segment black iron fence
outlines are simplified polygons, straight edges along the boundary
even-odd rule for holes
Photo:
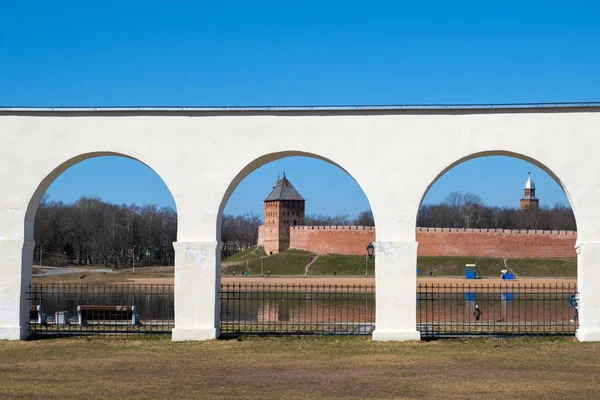
[[[87,335],[108,334],[113,335],[170,333],[174,325],[174,296],[173,285],[126,285],[104,284],[35,284],[30,286],[28,296],[30,307],[30,336]]]
[[[575,285],[531,285],[513,284],[491,285],[441,285],[419,284],[417,292],[417,327],[423,338],[472,336],[545,335],[573,335],[578,327],[576,313],[578,302]],[[301,334],[370,335],[375,327],[375,285],[348,285],[241,283],[222,283],[219,295],[221,303],[220,328],[224,336],[244,334]],[[174,325],[174,291],[172,285],[35,284],[31,286],[27,296],[30,302],[30,333],[32,337],[54,335],[139,334],[170,333]]]
[[[220,297],[221,303],[221,331],[223,335],[252,334],[324,334],[347,335],[370,335],[374,327],[375,317],[375,287],[371,285],[311,285],[244,283],[227,283],[221,285]]]
[[[457,285],[419,284],[417,294],[418,311],[417,316],[417,325],[422,337],[438,337],[531,335],[574,335],[578,326],[576,312],[578,305],[577,289],[575,285],[504,284],[492,285]]]

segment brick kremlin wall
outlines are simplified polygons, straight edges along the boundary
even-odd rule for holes
[[[574,248],[578,232],[573,231],[469,229],[439,228],[416,228],[416,238],[419,243],[418,250],[418,255],[425,256],[456,256],[522,258],[575,257],[576,253]],[[290,228],[290,248],[300,249],[322,254],[366,254],[366,244],[375,240],[375,227],[349,226],[297,226]]]
[[[260,225],[258,231],[258,245],[264,245],[265,230],[265,226],[264,225]]]
[[[290,248],[307,250],[319,254],[366,254],[366,247],[369,242],[375,241],[375,228],[371,227],[355,226],[298,226],[291,227],[290,238]]]
[[[577,237],[577,231],[516,230],[429,228],[417,228],[418,254],[426,256],[471,256],[511,258],[533,258],[576,257],[575,245]]]

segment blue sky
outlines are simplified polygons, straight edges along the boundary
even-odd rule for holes
[[[353,217],[361,211],[370,209],[368,201],[360,186],[343,170],[324,161],[305,157],[289,157],[265,165],[247,176],[235,190],[225,209],[225,213],[240,214],[251,212],[262,215],[264,198],[269,194],[278,174],[285,172],[287,177],[307,201],[307,213],[320,213],[325,215],[348,214]],[[569,204],[560,186],[542,170],[525,161],[513,158],[496,156],[478,158],[460,164],[441,177],[431,188],[424,199],[424,203],[440,203],[452,191],[470,192],[480,195],[487,205],[518,207],[528,172],[532,172],[532,177],[536,185],[536,193],[541,206],[551,206],[558,201]],[[84,161],[70,168],[57,178],[47,191],[51,200],[74,201],[82,195],[100,197],[112,203],[155,204],[175,208],[174,201],[166,185],[154,171],[138,161],[117,157],[101,157]]]
[[[596,1],[402,2],[305,1],[301,3],[232,1],[224,2],[105,1],[101,2],[62,1],[59,6],[50,2],[0,0],[0,106],[47,106],[302,105],[498,103],[599,101],[600,88],[600,3]],[[158,183],[137,168],[122,170],[124,160],[96,160],[109,175],[111,170],[129,179],[99,178],[91,189],[75,180],[63,190],[59,179],[51,189],[52,198],[69,200],[72,192],[97,195],[110,201],[166,204]],[[491,175],[502,169],[511,185],[522,186],[523,174],[532,169],[542,199],[543,178],[533,169],[500,161],[488,167]],[[337,202],[330,196],[322,200],[303,187],[302,179],[296,171],[313,165],[292,166],[284,167],[318,212],[329,213],[329,205]],[[486,185],[475,192],[491,203],[512,204]],[[445,197],[444,180],[455,190],[465,184],[459,169],[438,183]],[[265,196],[262,182],[246,189],[243,182],[239,190],[251,190],[260,200]],[[69,172],[84,179],[91,169],[84,164]],[[340,180],[342,194],[351,191],[353,182]],[[264,178],[270,186],[276,171],[267,171]],[[363,206],[359,199],[350,209],[358,212]],[[320,175],[335,177],[335,173],[322,169]],[[104,179],[111,185],[107,190],[99,182]],[[474,164],[472,173],[479,173],[482,167]],[[266,168],[283,169],[284,164]],[[549,204],[556,200],[548,193]],[[151,196],[135,197],[148,192]],[[130,193],[131,198],[118,197]]]

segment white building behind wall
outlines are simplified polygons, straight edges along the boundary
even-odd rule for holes
[[[522,158],[543,168],[565,189],[578,222],[578,284],[581,298],[579,340],[600,340],[600,274],[597,267],[600,260],[600,135],[600,104],[575,104],[567,105],[529,105],[494,107],[405,107],[205,109],[146,109],[0,109],[0,144],[5,153],[0,163],[0,176],[4,189],[0,197],[0,253],[4,258],[0,266],[0,338],[23,339],[27,334],[28,308],[25,293],[32,276],[33,222],[38,203],[52,181],[69,166],[87,158],[104,155],[121,155],[137,159],[155,170],[168,186],[177,204],[178,222],[175,268],[175,323],[173,340],[202,340],[218,337],[219,309],[217,294],[220,281],[219,220],[226,202],[238,183],[253,170],[270,161],[293,155],[314,156],[338,165],[355,178],[369,200],[377,226],[376,259],[376,321],[374,340],[399,340],[420,339],[416,327],[416,253],[415,229],[417,210],[426,191],[445,171],[464,161],[482,155],[507,155]]]

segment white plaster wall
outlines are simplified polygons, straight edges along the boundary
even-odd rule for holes
[[[415,290],[416,260],[415,226],[417,210],[428,187],[448,168],[475,155],[513,154],[535,162],[554,176],[565,189],[577,219],[580,248],[579,269],[581,300],[581,331],[600,332],[600,278],[596,274],[597,257],[585,253],[587,243],[600,243],[600,158],[597,154],[600,142],[600,108],[575,109],[445,110],[324,111],[150,111],[139,110],[62,112],[52,111],[0,110],[0,146],[4,150],[0,165],[0,180],[3,184],[0,200],[0,248],[23,248],[24,241],[33,239],[31,224],[39,200],[52,180],[69,166],[91,155],[120,154],[138,159],[154,169],[167,184],[176,202],[179,220],[176,271],[176,308],[194,304],[202,310],[185,320],[176,309],[176,326],[182,339],[205,338],[217,335],[217,317],[203,314],[219,309],[214,298],[218,276],[218,217],[231,193],[246,175],[265,163],[289,155],[314,155],[339,165],[357,180],[371,203],[377,228],[377,325],[374,337],[384,339],[414,338],[416,334]],[[3,279],[0,283],[0,337],[9,337],[5,332],[23,332],[25,310],[20,309],[23,289],[30,280],[31,259],[11,250],[0,267]],[[187,258],[190,249],[210,254],[200,262]],[[21,319],[6,310],[16,308]],[[15,276],[28,275],[19,282]]]

